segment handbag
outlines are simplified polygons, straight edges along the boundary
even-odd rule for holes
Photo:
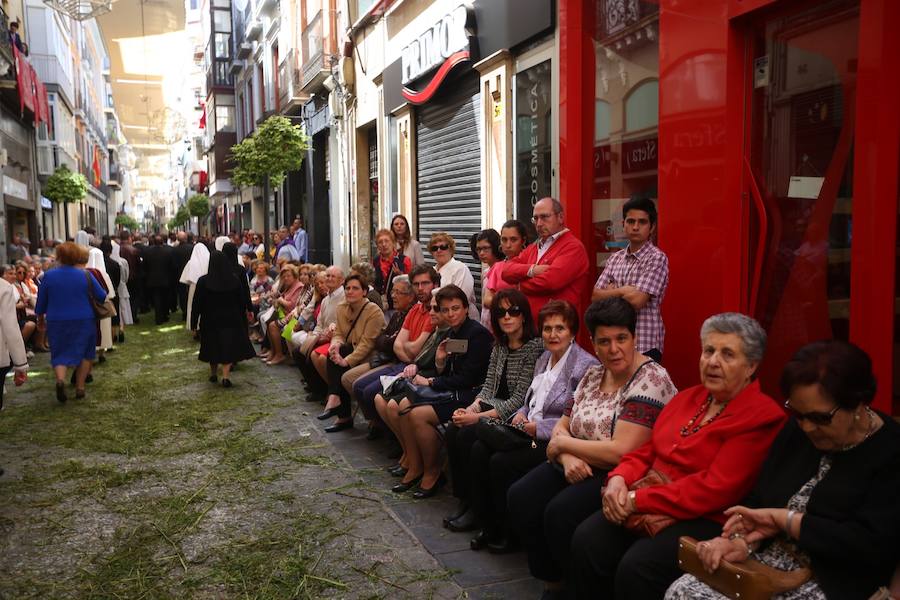
[[[110,318],[117,315],[114,305],[108,295],[103,302],[99,302],[94,294],[93,285],[93,277],[90,272],[86,272],[88,297],[96,319],[101,319]]]
[[[676,519],[667,515],[652,513],[633,513],[625,520],[624,527],[640,535],[654,538],[659,532],[675,523]],[[650,469],[646,476],[636,481],[629,487],[630,491],[667,484],[671,481],[665,474],[655,469]]]
[[[769,600],[772,596],[796,589],[811,579],[812,573],[809,568],[801,568],[789,571],[783,571],[769,566],[755,559],[750,558],[742,563],[734,563],[722,560],[718,569],[711,574],[706,571],[697,552],[697,540],[687,536],[679,537],[678,560],[679,567],[710,587],[731,599],[748,600]]]
[[[529,434],[522,429],[497,418],[481,417],[474,425],[476,438],[495,451],[507,451],[526,447],[537,448],[536,444]]]

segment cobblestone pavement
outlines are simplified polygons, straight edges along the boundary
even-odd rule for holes
[[[377,464],[352,451],[360,432],[329,441],[309,414],[320,409],[298,397],[297,373],[286,367],[268,368],[255,361],[243,363],[232,378],[236,386],[229,390],[207,382],[207,367],[196,360],[197,347],[176,323],[163,327],[137,326],[128,329],[127,340],[96,371],[86,399],[57,404],[47,354],[35,357],[27,386],[16,389],[8,379],[6,407],[0,415],[0,463],[6,470],[0,482],[0,598],[377,598],[384,597],[449,598],[499,595],[493,592],[471,594],[462,588],[479,588],[496,581],[498,575],[454,572],[440,552],[417,540],[415,516],[390,496]]]

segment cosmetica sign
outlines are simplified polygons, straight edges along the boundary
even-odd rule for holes
[[[454,9],[402,50],[401,59],[403,98],[414,104],[421,104],[428,101],[434,94],[448,74],[456,65],[471,59],[470,37],[474,18],[471,10],[464,4]],[[436,70],[433,76],[419,91],[408,88],[409,84]]]

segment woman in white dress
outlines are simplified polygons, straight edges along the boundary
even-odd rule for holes
[[[474,293],[474,279],[471,272],[465,264],[454,258],[456,246],[454,238],[445,232],[434,232],[431,237],[428,248],[436,262],[435,269],[441,277],[441,287],[452,284],[458,286],[466,295],[469,301],[468,312],[469,318],[478,321],[479,315]]]
[[[209,250],[205,244],[201,243],[194,244],[191,256],[182,273],[180,279],[180,283],[189,285],[187,304],[186,329],[190,330],[191,316],[191,310],[197,282],[199,278],[207,274],[210,254]]]
[[[104,258],[102,251],[98,248],[91,247],[89,253],[87,268],[94,269],[100,273],[103,277],[105,286],[108,292],[107,298],[112,299],[116,297],[116,291],[106,270]],[[112,326],[112,318],[105,318],[99,320],[100,326],[100,338],[97,345],[98,359],[101,363],[105,360],[103,355],[104,351],[108,350],[113,348]]]

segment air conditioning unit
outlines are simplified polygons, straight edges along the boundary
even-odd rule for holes
[[[236,54],[236,58],[241,60],[245,59],[249,57],[252,51],[252,44],[248,42],[241,42],[238,46]]]

